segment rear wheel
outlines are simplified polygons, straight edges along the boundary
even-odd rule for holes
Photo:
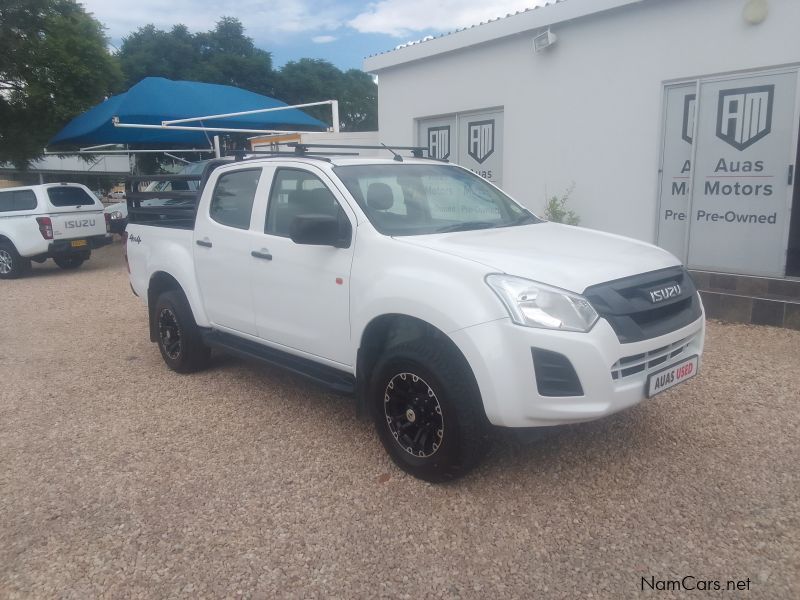
[[[0,279],[12,279],[17,278],[29,271],[31,267],[31,260],[20,256],[13,244],[9,242],[0,242]]]
[[[77,256],[65,256],[61,257],[56,257],[52,260],[62,269],[67,270],[73,270],[78,268],[87,260],[83,257]]]
[[[173,290],[161,294],[156,301],[154,316],[156,320],[157,334],[157,342],[163,359],[169,368],[180,373],[190,373],[206,368],[210,355],[210,349],[204,345],[198,328],[187,300],[181,292]]]
[[[477,386],[466,364],[453,350],[425,341],[414,341],[388,349],[376,365],[370,390],[374,419],[378,435],[391,458],[401,469],[418,478],[433,482],[443,482],[461,477],[477,464],[488,448],[488,425]]]

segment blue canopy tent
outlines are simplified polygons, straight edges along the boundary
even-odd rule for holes
[[[323,122],[310,116],[297,108],[176,124],[180,127],[199,129],[195,131],[173,129],[116,127],[113,122],[116,117],[120,123],[161,126],[164,121],[177,120],[289,106],[281,101],[232,86],[186,81],[174,81],[157,77],[150,77],[144,79],[122,94],[110,98],[74,119],[49,141],[49,146],[81,146],[111,144],[145,145],[154,148],[174,145],[210,148],[213,134],[199,128],[223,128],[227,130],[292,130],[325,131],[328,126]]]

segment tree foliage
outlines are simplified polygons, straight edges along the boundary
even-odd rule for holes
[[[290,104],[296,104],[333,99],[339,99],[340,125],[344,131],[368,131],[377,129],[377,86],[367,73],[354,69],[343,72],[327,61],[319,59],[301,59],[286,64],[280,71],[276,84],[276,97]],[[322,119],[331,117],[327,115],[314,114]]]
[[[222,18],[212,31],[193,34],[183,25],[176,25],[169,31],[160,30],[151,25],[140,28],[124,39],[118,56],[125,79],[126,89],[149,76],[158,76],[170,79],[198,81],[236,86],[258,93],[271,94],[274,76],[270,53],[255,47],[253,40],[246,36],[241,22],[233,18]]]
[[[339,99],[340,125],[344,131],[377,130],[377,86],[369,75],[356,69],[343,72],[325,60],[306,59],[290,62],[279,70],[273,69],[271,53],[256,47],[237,18],[222,17],[211,31],[193,33],[179,23],[166,32],[149,24],[125,37],[117,55],[109,54],[103,27],[74,0],[0,0],[0,162],[12,162],[21,167],[38,157],[49,139],[71,119],[111,95],[126,90],[148,76],[232,85],[277,98],[290,104]],[[330,122],[330,111],[310,109],[311,113],[325,121]]]
[[[218,22],[214,30],[192,34],[184,25],[176,25],[169,31],[160,30],[151,25],[139,29],[124,39],[118,56],[125,78],[125,88],[130,87],[145,77],[154,76],[232,85],[274,97],[290,104],[297,104],[332,99],[340,100],[340,125],[344,130],[361,131],[377,129],[377,86],[367,73],[354,69],[343,72],[325,60],[305,59],[289,62],[280,70],[273,70],[270,53],[255,47],[253,40],[245,35],[243,26],[238,19],[225,17]],[[308,112],[325,121],[331,120],[329,110],[311,108]]]
[[[75,0],[3,0],[0,4],[0,162],[11,162],[23,168],[30,159],[40,155],[49,138],[71,118],[99,102],[120,84],[121,74],[118,65],[108,51],[102,25],[85,12]]]

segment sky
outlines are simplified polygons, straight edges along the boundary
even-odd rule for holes
[[[167,0],[78,0],[104,25],[112,47],[119,47],[126,35],[140,27],[151,23],[166,31],[176,24],[184,24],[193,32],[210,30],[221,16],[238,17],[257,46],[272,53],[274,66],[279,67],[289,61],[301,58],[324,58],[341,69],[362,68],[363,57],[392,49],[400,44],[464,27],[541,4],[545,0],[379,0],[372,2],[360,2],[353,0]]]

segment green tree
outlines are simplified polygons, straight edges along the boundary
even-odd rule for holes
[[[305,58],[287,63],[281,70],[276,85],[276,96],[289,104],[295,104],[334,99],[339,100],[340,125],[344,131],[365,131],[377,129],[377,86],[368,74],[353,68],[344,73],[327,61],[320,59],[311,59]],[[324,121],[330,121],[330,112],[326,109],[306,109]]]
[[[212,31],[193,34],[183,25],[177,25],[167,32],[150,25],[141,28],[124,38],[119,54],[119,60],[125,79],[125,89],[129,88],[148,76],[157,76],[172,79],[198,81],[236,86],[256,92],[269,95],[273,94],[273,73],[270,53],[255,47],[253,40],[245,35],[243,26],[238,19],[223,17]]]
[[[145,26],[132,33],[124,39],[118,56],[125,79],[125,89],[150,76],[232,85],[277,98],[290,104],[297,104],[332,99],[339,99],[340,125],[344,130],[361,131],[377,129],[377,86],[369,75],[356,69],[343,72],[327,61],[318,59],[302,59],[287,63],[280,71],[274,72],[270,53],[255,47],[253,40],[245,35],[244,27],[238,19],[223,16],[212,31],[191,34],[184,25],[176,25],[169,31],[161,30],[152,25]],[[330,122],[330,111],[325,107],[305,109],[311,114],[326,122]]]
[[[12,162],[22,169],[31,160],[39,157],[49,138],[73,117],[99,102],[119,85],[121,77],[118,65],[108,51],[102,25],[88,14],[73,0],[3,0],[0,4],[0,162]]]

